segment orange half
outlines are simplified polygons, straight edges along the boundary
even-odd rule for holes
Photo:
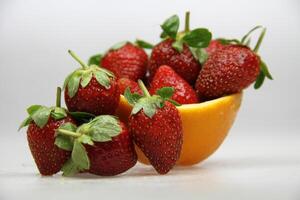
[[[202,103],[194,104],[187,104],[177,107],[181,117],[183,129],[183,144],[181,154],[177,164],[180,165],[192,165],[201,162],[215,152],[224,140],[232,126],[242,101],[242,93],[238,93]],[[117,110],[117,115],[122,121],[127,122],[132,108],[128,103],[124,96],[121,96],[119,106]],[[148,160],[137,146],[136,148],[139,161],[145,164],[149,164]]]

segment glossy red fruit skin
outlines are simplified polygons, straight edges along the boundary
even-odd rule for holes
[[[183,136],[181,120],[179,113],[175,106],[169,102],[165,102],[165,106],[162,108],[157,110],[155,115],[151,118],[150,118],[144,114],[143,110],[134,115],[131,115],[129,119],[129,129],[133,137],[135,143],[143,152],[157,172],[161,174],[165,174],[169,172],[173,167],[176,163],[179,158],[182,146],[183,140]]]
[[[75,122],[72,118],[68,117],[57,121],[50,117],[47,124],[43,128],[39,128],[34,122],[31,122],[27,130],[27,138],[28,142],[32,155],[39,170],[40,174],[47,176],[55,174],[60,171],[63,165],[69,158],[71,153],[62,149],[61,149],[54,144],[55,140],[55,132],[57,128],[61,125],[68,122],[75,124]]]
[[[255,81],[260,71],[260,58],[252,51],[248,47],[239,45],[228,45],[221,50],[216,52],[209,57],[203,67],[203,68],[199,74],[197,81],[195,85],[196,91],[200,97],[207,99],[211,99],[220,97],[231,94],[240,92],[251,84]]]
[[[216,52],[217,51],[222,49],[225,45],[224,45],[218,40],[211,40],[211,41],[208,47],[205,49],[209,56]]]
[[[195,82],[201,68],[200,64],[194,57],[188,46],[184,45],[183,50],[181,53],[172,47],[173,39],[168,39],[163,41],[157,45],[153,48],[149,62],[150,81],[153,77],[157,69],[162,65],[167,65],[173,68],[174,71],[189,83],[193,85]]]
[[[166,65],[164,65],[159,67],[155,74],[151,83],[150,84],[149,91],[151,95],[155,94],[157,90],[163,87],[173,87],[175,90],[174,95],[173,93],[172,99],[176,101],[181,104],[187,104],[198,103],[198,100],[197,95],[193,88],[183,79],[170,67]]]
[[[94,146],[89,145],[85,145],[86,150],[87,150],[90,161],[90,167],[89,172],[93,174],[104,176],[113,176],[124,172],[131,168],[136,164],[137,160],[137,155],[134,148],[133,142],[127,128],[124,123],[120,122],[121,127],[122,131],[119,135],[113,138],[112,141],[104,142],[95,142]]]
[[[138,79],[142,79],[145,75],[147,69],[148,61],[148,57],[145,51],[141,48],[134,45],[130,43],[127,43],[127,44],[120,48],[116,50],[110,50],[102,59],[100,65],[105,68],[113,72],[117,78],[128,78],[132,80],[137,81]]]
[[[117,81],[120,91],[121,94],[125,94],[124,93],[127,87],[129,87],[131,92],[133,93],[137,93],[142,95],[142,92],[137,83],[137,82],[134,81],[130,79],[126,78],[121,78],[117,80]]]
[[[78,111],[91,113],[96,115],[107,114],[114,114],[118,106],[120,97],[120,92],[117,83],[114,79],[111,79],[110,88],[108,89],[98,83],[95,77],[92,78],[88,85],[83,89],[80,84],[77,92],[74,97],[70,98],[68,94],[68,89],[66,86],[65,93],[65,100],[67,107],[69,111]]]

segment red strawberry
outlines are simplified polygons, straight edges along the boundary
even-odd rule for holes
[[[42,128],[38,127],[34,122],[30,123],[27,132],[27,138],[30,149],[36,164],[39,170],[42,175],[51,175],[55,174],[60,171],[64,163],[68,160],[70,156],[70,152],[59,148],[54,144],[55,140],[55,132],[58,127],[64,123],[68,122],[75,123],[69,116],[61,120],[57,120],[50,118],[46,125]]]
[[[65,126],[58,129],[58,136],[65,136],[65,143],[73,143],[72,148],[72,155],[68,162],[63,166],[62,170],[66,176],[70,176],[78,172],[85,171],[98,175],[107,176],[117,175],[126,171],[135,165],[137,161],[137,157],[131,137],[124,123],[117,120],[114,116],[106,115],[101,115],[86,123],[77,128],[71,127],[66,124]]]
[[[137,146],[141,149],[158,173],[165,174],[175,165],[180,155],[183,139],[181,119],[178,111],[174,105],[168,102],[169,98],[174,90],[171,88],[162,88],[160,92],[161,96],[155,95],[151,96],[143,84],[139,79],[139,84],[144,94],[144,96],[137,97],[136,95],[133,96],[128,89],[125,93],[125,96],[130,104],[134,105],[129,121],[129,129]]]
[[[96,115],[105,114],[113,114],[118,106],[119,103],[120,93],[117,83],[114,78],[113,74],[105,69],[99,67],[95,65],[88,66],[81,61],[73,52],[69,51],[70,54],[82,65],[81,69],[76,70],[67,77],[65,81],[65,101],[67,106],[70,111],[79,111],[91,113]]]
[[[157,69],[162,65],[167,65],[172,67],[176,73],[177,73],[188,82],[192,84],[194,83],[201,68],[201,64],[195,58],[190,50],[187,45],[183,45],[183,50],[184,51],[180,52],[171,46],[174,42],[174,40],[172,39],[168,39],[164,41],[163,41],[154,47],[152,51],[149,63],[150,79],[153,77],[156,72]]]
[[[43,175],[52,175],[60,171],[64,163],[68,160],[70,156],[70,152],[59,148],[55,144],[55,133],[57,128],[64,123],[69,122],[75,124],[75,123],[71,117],[67,115],[66,110],[59,107],[60,105],[58,103],[57,107],[48,107],[37,105],[32,106],[27,109],[29,116],[22,124],[19,128],[29,125],[27,132],[27,138],[28,142],[31,152],[39,171]],[[60,92],[60,88],[58,91]]]
[[[139,87],[137,83],[134,81],[130,79],[126,78],[121,78],[117,80],[117,83],[119,87],[121,94],[124,94],[126,88],[129,87],[131,92],[134,93],[142,94],[142,92]]]
[[[223,48],[225,46],[219,41],[221,40],[216,39],[215,40],[211,40],[211,41],[208,47],[205,49],[209,56],[210,55],[211,55],[215,52]]]
[[[189,12],[186,13],[186,24],[184,32],[178,33],[179,23],[179,19],[177,15],[175,15],[166,20],[161,26],[163,30],[161,37],[166,39],[154,47],[149,61],[149,65],[150,79],[152,79],[157,69],[162,65],[167,65],[173,68],[173,70],[190,84],[194,84],[198,74],[201,68],[200,62],[203,62],[204,54],[201,48],[207,47],[211,38],[211,33],[207,29],[199,28],[189,31]]]
[[[181,104],[188,104],[197,103],[198,101],[196,93],[191,86],[174,71],[171,67],[164,65],[160,67],[159,67],[155,74],[151,83],[150,84],[149,90],[150,94],[155,94],[160,88],[165,87],[174,87],[175,91],[172,97],[172,99],[176,101]]]
[[[255,81],[260,71],[260,58],[253,52],[248,48],[244,46],[231,45],[223,48],[223,49],[216,52],[209,57],[200,73],[195,86],[196,90],[199,96],[207,99],[211,99],[239,92],[248,86]]]
[[[128,42],[124,44],[123,45],[123,46],[118,45],[117,47],[114,47],[102,58],[100,66],[101,66],[113,72],[117,78],[128,78],[135,81],[143,78],[146,72],[148,60],[148,57],[146,53],[143,49]]]
[[[241,41],[235,40],[228,40],[240,44],[234,45],[225,45],[222,49],[217,51],[210,56],[205,63],[202,70],[199,74],[197,81],[195,85],[196,91],[200,97],[207,99],[211,99],[220,97],[226,95],[239,92],[248,87],[252,83],[256,80],[255,87],[256,89],[260,87],[264,80],[266,75],[269,79],[273,79],[272,78],[265,64],[256,53],[262,41],[265,32],[264,28],[253,51],[248,47],[243,44],[246,40],[245,36]],[[256,27],[249,32],[246,37],[254,30],[258,28]]]
[[[85,145],[86,150],[87,150],[90,161],[90,166],[89,173],[105,176],[111,176],[116,175],[122,173],[126,171],[135,165],[137,161],[137,157],[131,137],[124,123],[120,122],[121,129],[122,129],[121,133],[117,136],[112,138],[112,141],[102,142],[95,142],[94,146]]]

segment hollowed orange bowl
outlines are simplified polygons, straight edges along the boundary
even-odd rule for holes
[[[215,152],[224,140],[233,124],[242,101],[242,93],[235,94],[223,97],[217,99],[196,104],[186,104],[177,107],[181,117],[183,129],[183,144],[181,154],[177,164],[180,165],[192,165],[200,162],[207,158]],[[119,106],[116,113],[122,121],[127,122],[132,108],[128,103],[124,96],[121,96]],[[139,161],[145,164],[149,164],[148,160],[139,148],[136,146]]]

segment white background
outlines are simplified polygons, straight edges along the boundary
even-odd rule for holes
[[[266,154],[265,159],[276,156],[281,153],[286,152],[280,159],[275,159],[269,163],[276,166],[290,158],[294,169],[299,169],[297,175],[291,169],[289,174],[283,174],[279,177],[263,182],[259,182],[260,176],[248,181],[254,185],[257,179],[261,186],[252,190],[246,190],[249,197],[255,192],[264,187],[273,188],[279,187],[275,180],[283,179],[287,181],[283,187],[291,189],[287,194],[295,194],[294,188],[299,185],[300,153],[295,152],[299,143],[299,127],[300,117],[299,92],[300,80],[299,75],[300,37],[300,1],[295,0],[269,1],[254,0],[248,1],[217,1],[213,0],[205,1],[172,1],[168,0],[134,1],[93,1],[89,0],[81,1],[62,0],[58,1],[33,1],[0,0],[0,117],[2,145],[0,155],[14,159],[7,159],[2,166],[0,173],[4,174],[8,172],[14,177],[14,169],[32,162],[26,146],[25,131],[18,133],[17,128],[26,115],[25,108],[32,104],[54,105],[56,86],[61,86],[66,75],[78,66],[75,62],[67,53],[67,49],[72,49],[84,59],[96,53],[103,52],[116,42],[141,38],[155,43],[159,41],[160,25],[166,18],[177,13],[183,21],[185,10],[191,10],[191,27],[206,27],[210,29],[215,37],[239,38],[251,28],[260,24],[267,27],[267,33],[260,50],[260,54],[267,64],[275,80],[266,82],[260,90],[256,91],[251,87],[244,92],[243,104],[235,124],[225,144],[216,155],[206,162],[208,167],[214,168],[214,159],[220,163],[213,173],[222,174],[222,162],[218,158],[230,164],[225,158],[234,158],[235,153],[240,152],[237,156],[250,155],[258,158],[261,152],[257,150],[267,148],[270,154]],[[252,178],[249,174],[245,175],[243,170],[236,174],[232,169],[231,174],[238,177],[243,176]],[[276,175],[289,171],[283,166],[276,171]],[[255,159],[257,172],[261,172],[260,161]],[[8,186],[7,191],[0,187],[0,197],[10,191]],[[20,152],[24,153],[25,158],[21,157],[15,159]],[[252,146],[243,146],[249,143],[242,143],[249,139]],[[275,193],[271,192],[269,197],[280,197]],[[273,176],[268,171],[264,178]],[[198,174],[197,170],[186,173]],[[33,175],[24,173],[28,179]],[[236,157],[235,164],[240,161]],[[211,181],[209,177],[203,181]],[[237,182],[235,186],[245,182]],[[249,151],[242,151],[243,147]],[[10,146],[12,150],[6,151]],[[253,171],[253,175],[258,174]],[[288,180],[293,180],[290,184]]]

